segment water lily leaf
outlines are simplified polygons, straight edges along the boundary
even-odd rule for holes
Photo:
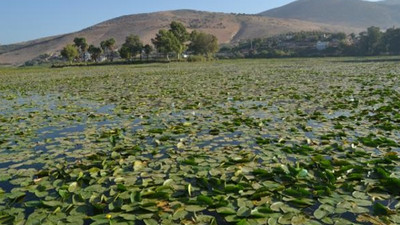
[[[136,216],[132,214],[120,214],[119,217],[121,217],[126,220],[131,221],[135,221],[136,220]]]
[[[61,202],[57,201],[41,201],[41,205],[42,204],[45,206],[50,207],[54,207],[61,206],[62,204]]]
[[[268,221],[268,225],[277,225],[278,223],[278,219],[276,218],[269,218]]]
[[[274,212],[278,212],[282,209],[280,208],[285,205],[283,202],[276,202],[274,203],[270,206],[271,210],[276,211]]]
[[[242,207],[238,209],[237,214],[238,217],[249,217],[251,213],[251,209],[250,209],[246,207]]]
[[[322,222],[326,224],[334,224],[334,222],[331,218],[327,217],[325,217],[321,219]]]
[[[353,200],[357,205],[358,206],[372,206],[372,202],[368,200],[355,199]]]
[[[174,179],[168,179],[164,181],[163,186],[168,186],[172,185],[174,181],[172,180]]]
[[[393,215],[392,214],[391,219],[395,224],[400,224],[400,216],[398,215]],[[381,225],[380,223],[379,225]]]
[[[201,205],[203,204],[211,206],[212,204],[213,206],[213,199],[207,196],[201,195],[200,194],[197,198],[197,202]]]
[[[147,225],[158,225],[159,224],[156,220],[152,219],[144,219],[143,222]]]
[[[138,206],[130,205],[124,205],[121,207],[121,211],[122,210],[126,212],[132,212],[138,209]],[[100,208],[98,207],[97,207],[95,208]]]
[[[189,213],[182,208],[181,208],[177,210],[176,210],[173,215],[172,218],[174,220],[182,219],[186,217],[188,214]]]
[[[291,224],[294,225],[299,225],[306,224],[308,220],[305,216],[301,215],[295,215],[297,216],[293,216],[291,220]]]
[[[142,198],[141,193],[139,192],[132,192],[130,196],[131,203],[136,203],[141,202]]]
[[[335,225],[353,225],[354,223],[346,219],[340,218],[339,218],[335,220]]]
[[[78,190],[79,186],[77,182],[73,182],[69,185],[68,190],[70,192],[76,192]]]
[[[308,220],[308,222],[307,223],[311,225],[323,225],[319,222],[314,220]]]
[[[367,213],[369,213],[370,210],[367,208],[362,207],[358,206],[355,206],[349,211],[356,214]]]
[[[184,143],[180,142],[177,144],[177,148],[180,149],[184,149],[185,147]]]
[[[135,172],[139,171],[144,168],[144,165],[142,161],[137,160],[137,161],[134,162],[134,171],[137,171]]]
[[[365,193],[356,191],[355,191],[352,193],[353,197],[354,197],[358,199],[362,199],[364,200],[368,199],[368,197]]]
[[[151,219],[154,214],[152,213],[144,213],[136,215],[137,219],[142,220],[147,219]]]
[[[314,215],[316,219],[320,219],[324,218],[324,217],[329,215],[333,212],[335,208],[329,205],[320,205],[318,209],[314,211],[313,215]]]
[[[236,213],[235,209],[228,207],[221,207],[216,209],[217,213],[227,215],[236,215]]]
[[[240,221],[240,217],[239,219],[236,215],[227,215],[226,217],[225,215],[225,219],[228,223],[232,223]]]
[[[191,212],[197,212],[205,210],[207,207],[205,207],[197,205],[186,205],[185,208],[186,211]]]
[[[30,208],[37,207],[41,205],[43,203],[40,201],[28,201],[24,203],[25,207]]]
[[[292,224],[291,219],[292,221],[293,215],[289,213],[290,214],[285,214],[278,219],[279,224]]]

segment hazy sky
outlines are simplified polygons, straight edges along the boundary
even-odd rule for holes
[[[124,15],[175,9],[192,9],[219,12],[229,12],[254,14],[292,2],[293,0],[0,0],[0,44],[6,44],[30,40],[42,37],[72,32],[77,31],[105,20]]]

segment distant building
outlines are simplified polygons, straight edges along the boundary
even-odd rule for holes
[[[286,35],[286,40],[290,40],[294,38],[294,36],[292,35]]]
[[[91,54],[87,52],[86,53],[85,51],[84,56],[83,58],[85,62],[92,60],[91,59]]]
[[[316,43],[316,49],[320,51],[327,49],[329,46],[329,42],[319,41]]]

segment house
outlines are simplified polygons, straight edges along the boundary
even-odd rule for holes
[[[325,41],[318,41],[316,44],[316,49],[320,51],[327,49],[329,46],[329,42]]]

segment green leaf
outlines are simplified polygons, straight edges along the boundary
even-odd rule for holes
[[[292,224],[291,219],[292,221],[293,215],[289,213],[290,214],[285,214],[278,219],[279,224],[283,224],[286,225]]]
[[[202,211],[206,209],[207,208],[202,206],[196,205],[186,205],[185,208],[186,211],[191,212],[197,212]]]
[[[280,208],[285,205],[283,202],[276,202],[274,203],[270,206],[271,210],[276,211],[274,212],[278,212],[282,209]]]
[[[69,185],[68,190],[70,192],[76,192],[79,187],[77,182],[73,182]]]
[[[314,214],[313,214],[315,218],[320,220],[321,219],[325,217],[326,216],[331,215],[329,214],[333,213],[334,209],[332,206],[328,205],[321,205],[318,209],[314,211]]]
[[[250,209],[246,207],[243,207],[239,208],[237,212],[237,216],[242,217],[249,217],[251,213],[251,209]]]
[[[213,205],[213,201],[212,198],[208,197],[209,196],[200,195],[197,198],[197,202],[200,204],[210,205],[209,206]]]
[[[137,161],[134,162],[134,171],[137,171],[135,172],[142,170],[140,169],[144,168],[144,165],[142,161],[137,160]]]
[[[119,216],[126,220],[131,221],[135,221],[136,220],[136,216],[132,214],[120,214]]]
[[[182,208],[181,208],[177,210],[176,210],[173,215],[172,217],[173,219],[174,220],[182,219],[185,218],[188,214],[189,213]]]
[[[295,215],[297,216],[293,216],[291,220],[291,224],[294,225],[298,225],[307,224],[307,220],[308,221],[306,217],[302,215]]]
[[[158,225],[159,224],[156,220],[152,219],[144,219],[143,222],[147,225]]]
[[[232,208],[228,207],[221,207],[216,209],[217,213],[227,215],[236,215],[236,211]]]

